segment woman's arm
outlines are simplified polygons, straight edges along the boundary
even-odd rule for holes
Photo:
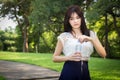
[[[61,56],[62,49],[63,49],[62,43],[59,39],[58,41],[55,49],[55,51],[53,55],[53,61],[56,62],[62,62],[67,61],[67,58],[65,56]]]
[[[100,42],[97,36],[96,36],[94,40],[92,37],[91,41],[93,44],[96,50],[99,54],[101,56],[105,58],[106,56],[106,52],[104,48]]]
[[[55,51],[53,55],[53,61],[55,62],[59,62],[72,61],[80,61],[81,57],[81,54],[79,53],[75,53],[69,56],[62,56],[61,54],[63,47],[62,43],[59,39],[58,41],[55,49]]]

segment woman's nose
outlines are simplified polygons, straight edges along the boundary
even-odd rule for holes
[[[74,18],[74,22],[77,22],[79,20],[75,19]]]

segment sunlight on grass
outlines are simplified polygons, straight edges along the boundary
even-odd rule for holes
[[[0,80],[4,80],[6,79],[2,76],[0,76]]]
[[[118,73],[111,72],[110,70],[110,72],[100,71],[91,71],[91,76],[93,80],[120,80],[119,73],[120,75],[119,71]]]
[[[120,60],[105,59],[101,58],[94,58],[92,57],[89,62],[90,75],[91,75],[92,80],[120,80],[120,67],[119,63],[120,65]],[[0,52],[0,59],[3,60],[7,60],[20,62],[32,64],[48,68],[54,70],[55,70],[59,72],[61,71],[63,64],[64,63],[54,63],[52,60],[52,54],[47,53],[43,54],[44,53],[40,54],[42,53],[37,54],[39,53],[21,53],[5,52]]]

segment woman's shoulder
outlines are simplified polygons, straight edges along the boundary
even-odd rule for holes
[[[66,39],[71,37],[71,33],[69,32],[64,32],[60,34],[59,34],[58,38],[65,39]]]
[[[61,41],[64,46],[64,43],[67,39],[68,38],[70,37],[70,33],[68,32],[64,32],[60,34],[57,38],[57,39],[61,40]]]
[[[88,30],[91,32],[89,33],[94,33],[96,32],[92,30]]]
[[[96,36],[96,32],[92,30],[90,30],[90,35],[91,37],[95,37]]]

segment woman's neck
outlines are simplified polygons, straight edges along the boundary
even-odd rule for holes
[[[80,29],[73,29],[72,34],[75,38],[77,38],[82,35],[82,33]]]
[[[74,29],[73,28],[72,32],[77,35],[82,34],[81,30],[78,28]]]

